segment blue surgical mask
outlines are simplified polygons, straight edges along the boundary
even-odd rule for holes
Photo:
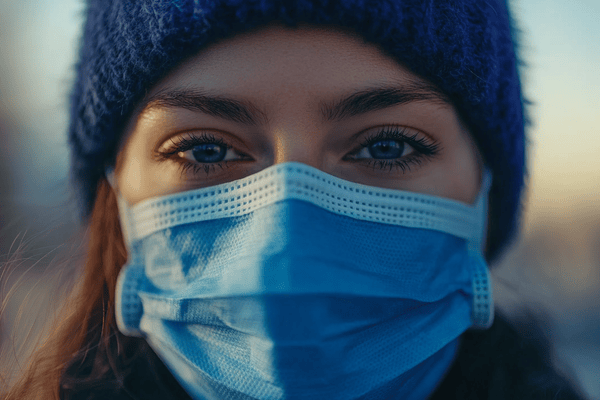
[[[488,328],[494,318],[490,277],[482,253],[486,227],[486,204],[492,175],[486,170],[478,199],[471,205],[433,196],[367,186],[346,181],[300,163],[283,163],[230,183],[145,200],[132,207],[118,194],[120,217],[130,258],[118,277],[116,308],[118,327],[125,335],[144,337],[193,399],[426,399],[442,379],[456,355],[460,335],[469,328]]]

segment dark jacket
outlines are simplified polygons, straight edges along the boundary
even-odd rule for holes
[[[457,358],[441,384],[436,390],[430,400],[504,400],[508,399],[513,400],[560,400],[583,399],[565,378],[559,375],[553,368],[550,362],[549,345],[535,322],[531,319],[519,321],[519,334],[502,314],[497,312],[492,327],[484,331],[468,331],[463,335]]]
[[[519,334],[501,314],[497,314],[491,328],[484,331],[469,331],[463,334],[457,358],[444,379],[432,396],[431,400],[577,400],[582,399],[564,378],[560,376],[553,370],[549,361],[547,345],[540,334],[534,328]],[[143,339],[121,337],[121,342],[125,341],[127,347],[135,353],[128,357],[128,362],[118,366],[119,377],[115,376],[114,370],[108,366],[115,361],[108,362],[107,351],[86,352],[83,359],[73,361],[63,375],[61,394],[63,400],[110,400],[190,399]]]

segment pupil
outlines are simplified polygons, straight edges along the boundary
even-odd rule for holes
[[[227,149],[225,146],[221,146],[217,144],[210,143],[193,146],[192,153],[196,161],[203,163],[213,163],[222,161],[225,157]]]
[[[376,159],[393,159],[401,157],[404,149],[404,143],[393,140],[384,140],[375,143],[369,146],[368,150],[371,156]]]

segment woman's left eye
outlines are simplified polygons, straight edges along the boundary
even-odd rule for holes
[[[410,170],[411,166],[416,166],[420,165],[428,159],[434,157],[439,154],[440,149],[438,143],[429,138],[422,133],[415,130],[400,126],[390,126],[374,132],[366,136],[360,146],[345,157],[348,161],[361,163],[371,167],[390,171],[397,169],[404,171]]]
[[[356,159],[365,159],[369,158],[376,159],[397,159],[412,154],[415,150],[408,144],[402,141],[386,139],[375,142],[364,147],[352,157]]]

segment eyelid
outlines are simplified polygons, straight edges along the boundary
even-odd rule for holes
[[[394,125],[396,126],[379,126],[375,132],[370,129],[363,131],[363,135],[366,132],[373,132],[365,136],[357,148],[349,153],[344,157],[344,161],[360,164],[374,170],[377,169],[391,172],[399,170],[405,173],[415,166],[419,167],[424,163],[438,157],[442,149],[439,143],[419,130],[402,126]],[[373,144],[387,140],[402,141],[414,150],[409,154],[403,155],[396,158],[381,158],[369,157],[357,157],[358,154],[367,149]]]
[[[211,136],[217,141],[221,142],[229,148],[234,148],[239,154],[246,154],[250,151],[243,141],[238,138],[234,135],[225,131],[218,129],[203,128],[201,129],[189,129],[177,132],[172,134],[158,142],[152,153],[154,157],[163,158],[164,153],[169,153],[169,149],[173,149],[181,138],[187,138],[187,140],[198,140],[197,137],[207,136]]]
[[[360,132],[360,136],[368,134],[386,132],[397,131],[406,134],[410,133],[413,134],[417,134],[426,135],[421,130],[407,126],[403,125],[395,124],[391,124],[389,125],[381,125],[366,129]]]
[[[405,142],[413,147],[417,151],[426,155],[433,155],[440,150],[440,146],[438,142],[420,130],[414,128],[401,125],[384,125],[367,129],[354,136],[353,141],[359,140],[359,145],[348,153],[348,155],[354,155],[369,145],[379,140],[387,140],[394,139]]]

